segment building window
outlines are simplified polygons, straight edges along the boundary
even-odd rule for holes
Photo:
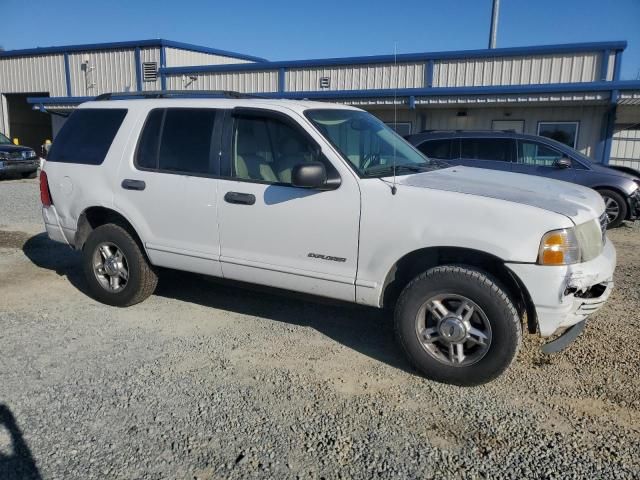
[[[319,84],[320,88],[323,89],[330,88],[330,77],[320,77]]]
[[[393,129],[395,132],[404,137],[412,133],[412,122],[385,122],[387,126]]]
[[[508,131],[512,131],[516,133],[520,133],[520,134],[524,133],[524,120],[492,120],[492,130]]]
[[[540,136],[547,137],[565,144],[572,148],[576,148],[578,135],[579,122],[539,122],[537,133]]]

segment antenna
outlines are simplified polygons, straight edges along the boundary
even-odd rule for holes
[[[395,73],[394,98],[394,130],[397,134],[397,92],[399,76],[397,65],[397,40],[394,43],[394,67]],[[393,180],[391,190],[392,195],[395,195],[397,191],[396,182],[396,148],[397,136],[393,136]]]

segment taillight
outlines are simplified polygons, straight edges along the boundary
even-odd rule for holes
[[[46,172],[41,171],[40,176],[40,192],[41,202],[44,207],[50,207],[53,203],[50,192]]]

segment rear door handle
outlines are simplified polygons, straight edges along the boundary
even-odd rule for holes
[[[128,179],[124,179],[121,184],[121,185],[123,189],[132,190],[137,190],[141,191],[145,189],[146,185],[144,181],[140,180]]]
[[[254,195],[245,193],[238,192],[234,192],[230,191],[225,194],[224,199],[226,202],[236,204],[251,205],[255,204],[256,199]]]

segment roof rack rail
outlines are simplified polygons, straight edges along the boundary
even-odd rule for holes
[[[171,98],[178,97],[231,98],[235,99],[246,98],[262,98],[257,95],[225,90],[159,90],[157,91],[127,92],[113,92],[100,94],[93,99],[96,101],[102,101],[120,99],[136,99],[134,98],[148,99]]]
[[[516,131],[513,129],[425,129],[420,131],[420,133],[513,133]]]

